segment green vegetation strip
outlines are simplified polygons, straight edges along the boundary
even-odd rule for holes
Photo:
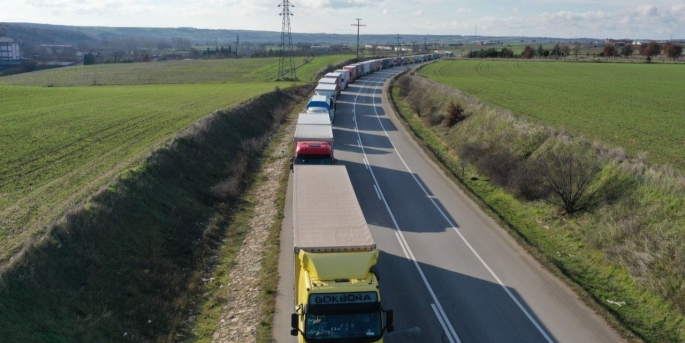
[[[287,91],[264,94],[245,105],[207,117],[165,146],[156,151],[136,168],[127,171],[83,206],[73,211],[39,242],[33,245],[5,271],[0,282],[0,334],[3,342],[96,342],[100,341],[175,342],[184,337],[183,329],[202,285],[201,277],[216,249],[225,237],[241,236],[240,228],[232,226],[226,231],[244,183],[238,182],[224,192],[216,192],[216,185],[234,174],[240,160],[257,161],[252,143],[274,127],[274,109],[294,99]]]
[[[266,82],[275,80],[278,72],[278,58],[246,58],[240,59],[165,61],[159,62],[104,64],[85,66],[75,66],[0,77],[0,84],[24,86],[81,86],[106,85],[172,84],[238,82]],[[295,58],[298,80],[306,82],[312,82],[318,71],[329,65],[334,65],[354,57],[350,55],[325,55],[313,57],[301,57]]]
[[[433,80],[458,89],[466,94],[477,97],[485,102],[543,122],[546,125],[562,129],[615,146],[625,147],[632,156],[646,150],[650,161],[662,164],[671,164],[685,171],[685,156],[682,152],[685,140],[682,130],[685,125],[685,108],[681,105],[682,81],[685,77],[685,68],[681,65],[669,64],[591,63],[550,63],[518,61],[457,60],[436,62],[421,69],[420,74]]]
[[[525,247],[554,273],[568,283],[591,306],[631,341],[666,342],[685,341],[684,316],[661,294],[642,277],[631,275],[637,273],[611,256],[611,248],[606,247],[611,239],[630,241],[634,239],[647,245],[658,244],[650,235],[651,228],[637,237],[622,236],[612,220],[629,220],[633,213],[615,213],[586,214],[570,218],[560,217],[557,209],[546,203],[521,201],[489,181],[470,165],[466,170],[465,178],[461,179],[462,168],[455,152],[468,135],[476,135],[483,139],[497,140],[503,130],[516,126],[526,129],[526,124],[519,122],[508,122],[477,108],[466,108],[472,115],[467,121],[448,130],[442,125],[430,126],[414,114],[405,101],[399,97],[398,86],[392,86],[390,94],[393,103],[403,123],[424,147],[468,193],[497,219]],[[638,204],[643,194],[658,193],[667,203],[673,201],[672,192],[660,189],[643,185],[626,202]],[[658,261],[659,268],[670,275],[672,266],[666,262]],[[648,260],[650,256],[637,247],[631,252]],[[651,212],[657,222],[670,212]],[[678,214],[673,218],[680,223],[682,215]],[[631,255],[623,254],[625,260],[630,260]],[[620,248],[620,242],[614,242],[615,247]],[[656,278],[653,283],[665,283]],[[646,223],[646,229],[654,224]],[[672,235],[680,235],[673,230]],[[602,212],[610,211],[603,207]],[[670,241],[663,244],[671,245]]]
[[[49,223],[59,217],[69,208],[105,184],[119,172],[141,160],[154,148],[194,122],[200,117],[220,108],[227,107],[273,89],[275,83],[254,83],[250,84],[221,84],[48,88],[0,86],[0,145],[7,148],[0,157],[0,265],[4,263],[34,236],[42,232]]]
[[[230,284],[229,275],[235,264],[235,258],[249,227],[250,220],[255,216],[256,192],[265,180],[260,178],[254,178],[241,200],[240,204],[227,230],[228,234],[217,253],[218,259],[209,278],[214,278],[214,281],[207,283],[203,289],[196,319],[191,328],[191,335],[187,342],[212,342],[212,336],[220,327],[220,317],[227,300],[227,290],[221,286]],[[278,263],[281,226],[283,219],[287,185],[290,172],[287,161],[282,169],[278,171],[279,186],[273,207],[277,208],[277,212],[269,232],[269,237],[264,243],[266,252],[261,261],[259,306],[261,310],[259,324],[257,328],[257,342],[271,342],[273,317],[275,310],[275,304],[278,279]],[[275,135],[271,138],[270,143],[262,154],[262,160],[261,165],[265,166],[277,160],[286,161],[290,155],[286,152],[282,156],[276,151],[283,136],[293,134],[287,130],[291,122],[296,119],[305,103],[301,103],[296,105],[294,110],[289,114],[289,121],[283,124]],[[273,175],[262,175],[262,177],[273,177]]]

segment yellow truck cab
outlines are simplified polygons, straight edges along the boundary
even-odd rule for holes
[[[293,219],[295,278],[295,313],[291,315],[292,336],[298,336],[298,342],[319,342],[323,343],[344,342],[382,342],[384,333],[393,331],[393,315],[391,310],[383,311],[377,277],[373,270],[378,258],[378,251],[362,212],[344,166],[296,165],[293,195]]]

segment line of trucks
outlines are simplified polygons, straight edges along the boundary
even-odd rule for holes
[[[332,125],[335,115],[335,102],[340,92],[350,83],[362,76],[386,68],[425,61],[440,57],[435,55],[418,55],[398,58],[386,58],[357,63],[325,75],[320,81],[307,106],[306,112],[299,115],[294,137],[295,149],[290,165],[293,175],[292,227],[293,231],[295,309],[291,316],[291,335],[298,337],[298,342],[336,343],[349,342],[367,343],[382,342],[384,333],[393,331],[393,311],[382,308],[378,274],[376,267],[379,253],[358,201],[345,166],[337,165],[333,153],[333,136]]]
[[[345,66],[341,69],[326,74],[319,81],[315,89],[315,93],[310,99],[303,114],[312,114],[307,116],[299,115],[295,136],[295,148],[294,155],[291,161],[291,170],[297,164],[335,164],[333,144],[333,135],[331,126],[335,120],[336,104],[339,94],[357,79],[380,70],[398,66],[419,63],[438,59],[442,56],[438,53],[377,59],[365,61]],[[312,119],[327,115],[328,121],[321,119]]]

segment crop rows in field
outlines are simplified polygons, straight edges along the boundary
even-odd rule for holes
[[[76,66],[0,77],[0,84],[28,86],[75,86],[108,85],[161,84],[211,83],[224,82],[266,82],[275,80],[278,70],[278,58],[244,58],[246,59],[193,60],[135,63],[103,64],[88,66]],[[336,64],[354,57],[350,55],[332,55],[303,58],[295,58],[295,65],[300,66],[297,70],[298,78],[302,81],[313,81],[316,72],[330,64]],[[311,60],[305,64],[304,59]]]
[[[275,83],[247,83],[243,84],[201,84],[47,88],[0,86],[0,145],[3,149],[0,155],[0,265],[4,262],[52,219],[59,217],[65,210],[104,184],[118,173],[141,159],[154,148],[215,109],[226,108],[274,88]]]
[[[674,64],[579,63],[508,61],[441,61],[424,67],[420,74],[489,103],[542,122],[546,125],[558,128],[608,144],[626,148],[632,155],[645,150],[650,161],[662,164],[671,164],[685,171],[685,134],[685,109],[682,105],[683,81],[685,77],[685,69],[682,65]]]

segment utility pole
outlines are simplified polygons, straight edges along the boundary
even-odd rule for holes
[[[284,75],[289,74],[289,79],[293,80],[297,80],[294,62],[292,40],[290,21],[290,16],[293,16],[289,9],[295,5],[290,4],[289,0],[284,0],[277,6],[282,8],[282,13],[279,14],[282,18],[281,47],[281,52],[279,60],[279,65],[278,80],[281,80]],[[286,51],[286,39],[288,47]],[[289,63],[289,67],[285,65]]]
[[[428,51],[426,50],[428,50],[427,43],[427,39],[428,38],[424,37],[424,50]]]
[[[400,43],[400,39],[402,38],[404,37],[402,37],[398,34],[396,35],[397,43],[397,55],[399,58],[401,49]]]
[[[236,59],[238,57],[239,41],[239,34],[237,33],[236,44],[235,51],[235,55]]]
[[[354,19],[357,20],[357,24],[351,24],[351,26],[357,26],[358,30],[357,37],[357,47],[356,56],[358,59],[359,55],[359,31],[361,26],[367,26],[365,25],[360,25],[360,21],[363,19]]]

